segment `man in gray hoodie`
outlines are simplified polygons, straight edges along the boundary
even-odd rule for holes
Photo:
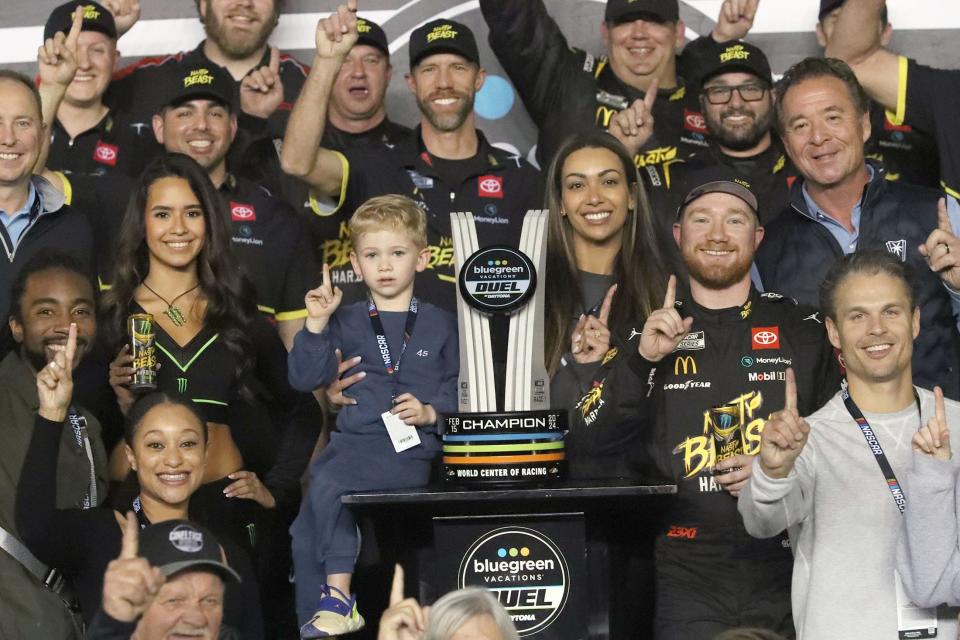
[[[911,282],[911,268],[894,255],[874,249],[845,256],[833,266],[821,286],[820,299],[829,339],[841,353],[846,368],[847,386],[822,408],[804,420],[797,411],[795,380],[788,369],[785,409],[771,415],[763,431],[760,455],[756,458],[751,479],[737,502],[747,531],[755,537],[770,537],[789,527],[795,557],[792,584],[792,604],[798,639],[840,638],[871,640],[931,637],[929,629],[936,626],[938,639],[956,636],[956,611],[916,608],[902,592],[895,562],[904,509],[912,495],[899,484],[912,467],[911,439],[923,424],[949,423],[955,437],[960,437],[960,404],[944,399],[938,387],[934,393],[913,386],[911,367],[913,342],[920,330],[918,305]]]

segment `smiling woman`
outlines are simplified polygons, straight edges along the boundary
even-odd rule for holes
[[[108,508],[78,509],[55,509],[58,489],[54,481],[63,423],[55,419],[67,412],[72,396],[72,376],[67,374],[77,336],[74,332],[73,339],[38,376],[40,408],[24,463],[17,494],[16,515],[18,531],[32,552],[44,562],[61,570],[79,598],[82,616],[88,625],[100,605],[104,570],[121,549],[124,514]],[[139,400],[129,412],[125,435],[125,452],[137,474],[140,490],[133,508],[142,529],[152,523],[188,517],[191,498],[200,486],[208,452],[206,426],[191,403],[166,394],[154,393]],[[243,578],[242,584],[230,584],[226,591],[224,622],[247,638],[262,638],[260,608],[253,569],[245,553],[233,543],[220,539],[229,563]]]

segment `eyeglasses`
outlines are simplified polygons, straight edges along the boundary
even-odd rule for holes
[[[734,89],[739,93],[741,99],[746,102],[752,102],[761,100],[766,92],[768,88],[759,84],[749,83],[733,87],[729,86],[715,86],[704,88],[703,91],[709,103],[715,105],[727,104],[731,99]]]

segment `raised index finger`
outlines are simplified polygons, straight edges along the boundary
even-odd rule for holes
[[[947,211],[946,198],[940,198],[938,202],[938,227],[942,230],[947,232],[953,235],[954,231]]]
[[[280,61],[280,56],[279,51],[276,47],[270,46],[270,54],[269,69],[275,73],[279,73]]]
[[[945,404],[943,392],[940,386],[935,386],[934,390],[935,400],[935,416],[939,423],[946,428]]]
[[[65,375],[70,376],[73,369],[73,364],[76,352],[77,338],[77,327],[76,323],[71,323],[69,328],[65,351]]]
[[[608,290],[602,303],[599,313],[599,319],[604,325],[608,325],[608,320],[612,305],[612,302],[618,285],[614,283]]]
[[[323,263],[322,280],[322,287],[332,288],[330,271],[330,267],[328,263]]]
[[[748,0],[745,10],[744,15],[747,19],[751,20],[755,17],[759,4],[759,0]]]
[[[648,87],[644,97],[643,102],[647,110],[648,114],[652,112],[653,107],[657,97],[658,85],[659,83],[657,78],[654,78]]]
[[[794,372],[792,368],[788,367],[786,371],[785,392],[785,403],[784,410],[789,412],[798,413],[796,381]]]
[[[671,275],[668,280],[663,309],[672,309],[675,307],[676,295],[676,275]]]
[[[139,526],[133,512],[128,511],[124,522],[121,552],[119,557],[122,559],[133,559],[138,557],[138,546]]]
[[[389,598],[389,606],[395,605],[401,602],[404,598],[404,571],[401,565],[398,562],[395,567]]]
[[[78,41],[79,35],[82,29],[84,5],[78,5],[73,14],[73,21],[69,32],[66,37],[66,43],[71,49],[75,49]]]

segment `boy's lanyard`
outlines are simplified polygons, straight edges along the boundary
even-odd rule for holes
[[[391,380],[393,389],[392,396],[396,396],[396,388],[400,365],[407,346],[411,338],[417,317],[419,304],[416,297],[412,297],[410,303],[404,327],[403,339],[400,352],[395,362],[391,355],[382,321],[375,303],[371,297],[368,301],[368,313],[374,333],[376,337],[378,351],[379,351],[388,376]]]
[[[848,390],[845,386],[842,391],[842,398],[849,413],[856,423],[875,457],[899,511],[903,515],[905,508],[905,498],[900,484],[874,432],[866,419],[851,397]],[[920,399],[914,388],[914,396],[918,412],[918,421],[921,413]]]

